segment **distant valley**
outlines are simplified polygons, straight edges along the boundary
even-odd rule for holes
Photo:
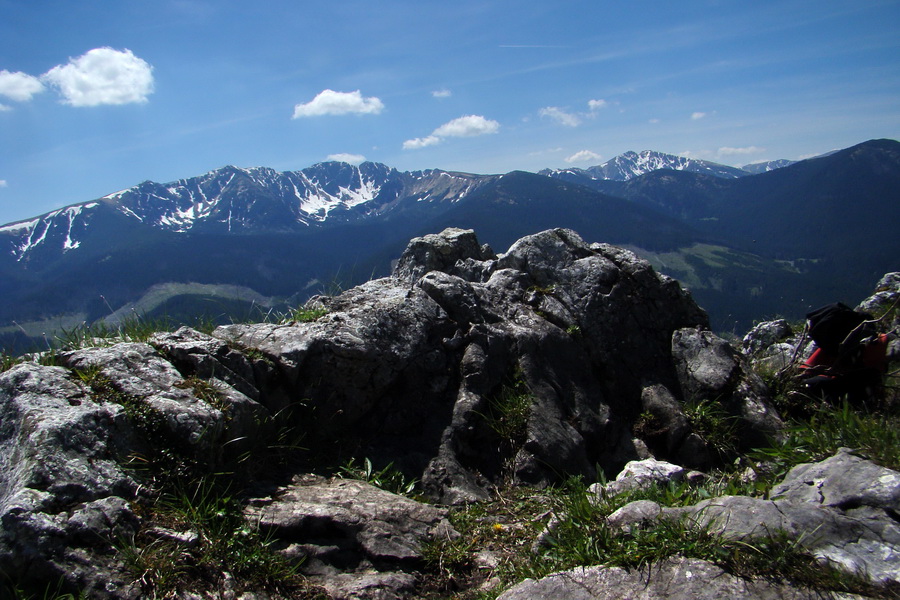
[[[0,339],[5,347],[21,349],[42,344],[44,333],[102,319],[112,324],[132,313],[188,322],[199,316],[224,322],[252,318],[300,303],[310,296],[385,274],[411,238],[452,226],[471,228],[499,253],[521,236],[552,227],[571,227],[589,242],[606,242],[630,248],[690,288],[718,331],[743,331],[755,320],[780,315],[797,318],[811,307],[830,301],[865,297],[882,273],[900,269],[900,142],[873,140],[829,155],[799,162],[781,161],[738,168],[651,152],[627,153],[598,167],[486,175],[440,171],[402,172],[382,164],[323,163],[295,172],[226,167],[195,177],[164,184],[149,182],[109,195],[0,228]]]

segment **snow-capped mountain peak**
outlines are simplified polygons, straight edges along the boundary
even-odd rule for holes
[[[727,179],[733,179],[749,174],[740,169],[708,161],[663,153],[649,150],[645,150],[640,152],[628,151],[602,164],[584,169],[562,169],[541,171],[541,173],[553,177],[577,174],[581,176],[587,176],[595,180],[627,181],[650,172],[662,169],[687,171],[706,174]]]
[[[244,168],[228,165],[201,175],[164,184],[148,181],[107,195],[95,201],[73,205],[33,219],[0,227],[1,241],[8,240],[9,250],[20,262],[37,247],[52,248],[57,252],[66,252],[80,247],[90,215],[99,210],[137,226],[171,233],[289,233],[337,223],[358,221],[396,210],[403,210],[406,203],[459,201],[492,176],[451,173],[436,170],[414,173],[402,173],[381,163],[365,162],[357,166],[340,162],[323,162],[299,171],[280,172],[266,167]]]

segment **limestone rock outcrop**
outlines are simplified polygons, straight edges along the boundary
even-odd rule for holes
[[[316,297],[305,307],[319,316],[310,322],[238,324],[221,327],[209,335],[186,328],[153,336],[149,341],[75,350],[47,357],[55,366],[25,363],[0,374],[0,568],[27,581],[63,580],[69,588],[97,597],[132,598],[140,593],[116,554],[114,541],[132,538],[142,523],[133,503],[149,490],[131,464],[163,448],[211,470],[267,446],[269,437],[285,430],[303,437],[302,459],[308,466],[367,456],[380,467],[389,463],[416,480],[431,499],[446,504],[483,500],[493,486],[511,483],[543,486],[570,475],[594,476],[598,464],[612,477],[630,460],[654,457],[693,467],[709,466],[718,456],[685,413],[684,403],[699,399],[714,402],[740,423],[739,436],[747,444],[777,431],[780,421],[740,357],[707,330],[707,317],[675,280],[660,275],[634,253],[605,244],[588,244],[570,230],[556,229],[523,238],[499,255],[479,243],[473,231],[452,229],[413,240],[390,277],[374,280],[333,297]],[[385,567],[374,585],[407,581],[402,568]],[[379,561],[378,553],[361,541],[360,563]],[[334,555],[307,547],[326,572]],[[654,427],[640,426],[647,413],[654,417]],[[414,554],[417,541],[401,544]],[[270,525],[281,534],[292,526]]]
[[[292,397],[302,398],[322,440],[356,440],[358,452],[385,461],[401,457],[397,466],[422,480],[429,495],[450,503],[483,499],[489,486],[505,481],[545,486],[563,473],[590,475],[598,463],[614,475],[626,461],[644,456],[646,449],[631,429],[640,414],[643,389],[657,385],[678,400],[705,391],[689,387],[695,379],[681,374],[672,350],[672,333],[687,329],[705,332],[706,316],[675,281],[655,273],[649,264],[627,251],[603,244],[587,244],[569,230],[551,230],[521,239],[500,257],[480,245],[472,231],[451,230],[413,240],[391,277],[373,281],[333,297],[316,297],[311,303],[329,313],[307,326],[268,324],[234,325],[219,328],[214,335],[234,346],[250,348],[272,359]],[[709,374],[727,369],[713,393],[719,398],[727,389],[726,408],[747,421],[747,435],[763,435],[777,428],[777,418],[766,409],[764,394],[753,385],[747,386],[740,367],[712,365]],[[679,423],[679,434],[654,451],[666,458],[701,453],[695,462],[708,464],[703,441],[692,437],[689,424]],[[516,425],[506,402],[518,394],[522,403]]]

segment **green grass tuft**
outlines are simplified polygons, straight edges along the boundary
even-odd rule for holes
[[[166,597],[175,592],[220,589],[225,572],[229,574],[237,592],[260,590],[293,598],[311,599],[321,597],[321,591],[310,586],[299,573],[300,563],[289,559],[278,552],[272,539],[246,521],[242,514],[242,501],[233,494],[227,477],[206,476],[199,479],[176,479],[155,497],[140,506],[143,528],[133,540],[124,540],[118,549],[127,567],[141,583],[146,597]],[[160,536],[160,531],[171,532],[179,535]]]
[[[409,496],[413,493],[419,480],[414,479],[408,479],[402,472],[395,468],[392,461],[381,469],[376,470],[370,458],[366,458],[358,465],[355,459],[351,459],[339,468],[338,476],[348,479],[355,479],[367,482],[379,488],[396,494]]]

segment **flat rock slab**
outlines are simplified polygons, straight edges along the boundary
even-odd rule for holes
[[[760,580],[749,581],[729,574],[713,564],[697,559],[674,558],[645,569],[626,570],[621,568],[599,566],[580,568],[554,574],[539,580],[528,579],[501,594],[497,600],[607,600],[611,599],[648,600],[821,600],[822,594]],[[854,595],[840,595],[841,599],[862,598]]]
[[[274,537],[285,554],[303,561],[302,571],[315,583],[322,586],[335,598],[406,598],[413,588],[415,577],[408,571],[414,571],[422,559],[421,549],[424,542],[439,539],[456,539],[459,535],[447,520],[447,510],[415,501],[380,489],[359,480],[329,480],[312,476],[294,478],[295,482],[279,491],[271,498],[252,500],[245,511],[246,518]]]

